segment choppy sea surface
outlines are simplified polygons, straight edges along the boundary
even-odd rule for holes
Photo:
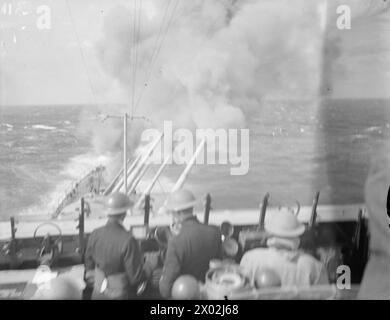
[[[243,176],[230,176],[231,165],[199,165],[194,168],[186,184],[201,198],[207,193],[211,193],[213,209],[257,208],[264,194],[270,191],[272,204],[289,204],[297,200],[304,205],[309,205],[316,190],[321,192],[320,203],[333,204],[360,203],[364,201],[363,188],[369,167],[371,155],[376,152],[379,145],[390,141],[390,102],[386,100],[328,100],[320,104],[293,102],[268,102],[247,115],[247,126],[250,130],[249,173]],[[19,107],[0,107],[0,219],[4,219],[11,215],[48,213],[78,179],[99,164],[107,164],[105,156],[94,153],[90,137],[80,131],[80,114],[87,112],[93,122],[98,111],[91,107],[79,106],[17,106]],[[184,167],[171,165],[154,189],[157,194],[167,192]]]

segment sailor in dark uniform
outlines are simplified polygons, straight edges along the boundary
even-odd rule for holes
[[[180,226],[177,234],[169,240],[161,279],[159,285],[160,293],[163,298],[170,298],[172,286],[177,278],[181,275],[192,275],[199,281],[204,282],[206,273],[209,268],[210,259],[221,259],[222,255],[221,233],[217,227],[201,224],[193,214],[193,207],[197,204],[194,196],[191,192],[181,189],[170,195],[167,201],[166,208],[172,215],[176,225]]]
[[[93,287],[92,299],[128,299],[135,296],[137,288],[151,274],[153,267],[153,262],[149,261],[144,264],[142,254],[138,244],[129,231],[124,228],[123,223],[127,212],[133,205],[129,198],[125,194],[119,193],[115,193],[108,198],[106,204],[108,221],[106,225],[95,230],[91,233],[88,242],[85,259],[85,276],[87,284]]]

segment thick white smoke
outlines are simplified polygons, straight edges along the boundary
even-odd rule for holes
[[[246,110],[260,108],[262,100],[269,98],[285,99],[289,98],[310,99],[317,97],[320,76],[321,30],[318,20],[318,9],[316,4],[307,0],[277,0],[260,1],[250,0],[235,1],[227,0],[205,1],[166,1],[144,0],[141,7],[116,7],[106,17],[103,37],[98,46],[98,55],[104,69],[120,84],[129,102],[126,111],[146,116],[159,126],[163,120],[173,120],[177,126],[210,128],[221,127],[241,127],[245,125]],[[136,32],[137,41],[133,41],[135,20],[140,15],[140,33]],[[150,64],[151,58],[157,47],[156,60]],[[169,26],[160,33],[162,22]],[[134,66],[137,70],[134,78]],[[161,46],[158,41],[160,34]]]
[[[260,108],[265,99],[286,99],[313,100],[315,105],[320,93],[331,93],[331,75],[340,52],[338,36],[328,32],[336,25],[337,5],[350,5],[353,19],[379,13],[388,8],[388,1],[325,0],[321,1],[303,0],[217,0],[211,1],[195,0],[191,1],[177,0],[137,0],[123,6],[114,7],[105,17],[102,37],[97,46],[97,54],[103,70],[112,77],[113,85],[119,89],[128,103],[126,106],[108,107],[103,112],[120,114],[124,112],[149,118],[154,126],[161,126],[164,120],[173,120],[174,126],[197,128],[243,127],[247,116]],[[116,120],[92,128],[94,144],[100,152],[104,150],[121,150],[121,123]],[[133,150],[137,143],[140,129],[147,123],[140,121],[132,121],[129,138]],[[324,29],[323,6],[326,2],[328,31]]]
[[[175,126],[197,128],[243,127],[248,113],[261,108],[264,99],[283,99],[316,100],[319,96],[319,92],[331,86],[326,74],[339,55],[338,40],[329,36],[323,26],[321,7],[327,1],[327,25],[335,24],[337,6],[344,3],[351,6],[352,18],[368,16],[382,11],[388,6],[387,2],[362,1],[262,0],[218,0],[210,1],[196,0],[192,1],[176,0],[145,0],[133,1],[127,6],[119,6],[112,9],[105,18],[102,40],[97,44],[97,53],[102,67],[119,87],[128,102],[127,106],[116,108],[115,112],[141,115],[151,119],[154,126],[160,126],[164,120],[173,120]],[[94,129],[94,143],[100,149],[114,150],[121,145],[121,123],[113,121],[109,126],[105,125]],[[135,147],[142,122],[133,121],[131,125],[131,141]]]

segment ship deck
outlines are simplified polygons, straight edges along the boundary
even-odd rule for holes
[[[36,216],[16,218],[16,239],[32,238],[38,225],[44,222],[51,222],[57,225],[60,229],[63,235],[74,235],[78,234],[78,211],[69,209],[65,214],[56,219],[52,219],[48,216]],[[367,214],[363,204],[355,204],[351,205],[322,205],[317,207],[317,223],[341,222],[346,221],[358,221],[359,211],[363,209],[363,216],[366,218]],[[228,221],[234,225],[255,225],[259,223],[259,210],[251,209],[243,209],[241,210],[216,210],[211,211],[209,219],[209,224],[220,225],[223,221]],[[104,214],[104,210],[101,204],[96,203],[91,205],[91,209],[94,214],[85,219],[85,224],[84,229],[85,233],[90,233],[95,229],[105,224],[107,218]],[[169,225],[171,220],[170,216],[165,214],[150,214],[149,225],[151,227],[165,225]],[[130,226],[140,226],[144,224],[144,215],[142,213],[127,216],[124,223],[125,227],[130,228]],[[11,238],[11,229],[9,221],[2,221],[0,224],[0,241],[4,241]],[[302,206],[298,215],[298,219],[304,223],[308,223],[310,219],[312,208],[308,206]],[[265,219],[267,221],[279,208],[268,207]],[[201,222],[203,220],[204,212],[197,212],[196,214]],[[44,232],[45,226],[40,231],[40,236]],[[53,232],[52,227],[48,226],[47,228]]]

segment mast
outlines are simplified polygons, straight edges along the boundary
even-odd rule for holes
[[[123,121],[124,129],[124,140],[123,161],[124,183],[124,191],[127,195],[127,120],[128,116],[126,112],[124,115]]]

